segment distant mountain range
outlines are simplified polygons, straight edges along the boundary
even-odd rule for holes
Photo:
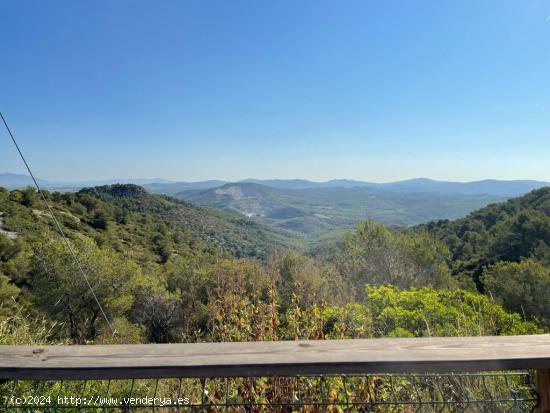
[[[151,184],[160,185],[173,182],[168,180],[160,178],[138,179],[140,178],[115,179],[99,180],[55,182],[36,178],[40,186],[49,189],[58,189],[77,190],[85,187],[89,187],[107,185],[119,183],[130,183],[138,185],[144,185]],[[35,186],[30,176],[22,174],[8,173],[0,173],[0,187],[11,189],[22,188],[29,186]]]
[[[97,181],[67,182],[54,182],[39,180],[40,185],[48,190],[75,191],[82,188],[117,183],[132,183],[141,185],[149,192],[167,195],[200,205],[238,213],[255,221],[281,229],[312,235],[349,227],[359,220],[368,218],[396,226],[409,226],[441,219],[453,219],[465,216],[469,213],[490,204],[518,196],[550,184],[545,182],[523,180],[509,181],[487,180],[471,182],[445,182],[419,178],[404,181],[385,183],[376,183],[341,179],[324,182],[315,182],[304,180],[268,180],[248,179],[234,183],[217,180],[194,182],[173,182],[161,179],[117,179]],[[19,188],[33,184],[29,176],[6,173],[0,175],[0,187]]]
[[[481,194],[456,194],[421,192],[400,192],[368,187],[318,187],[299,189],[278,188],[249,182],[228,184],[216,188],[197,190],[188,190],[177,193],[174,197],[200,205],[239,213],[261,223],[305,234],[318,234],[331,230],[347,228],[353,225],[359,220],[368,218],[391,225],[400,226],[408,226],[440,219],[452,219],[464,216],[472,211],[492,203],[508,199],[504,196]]]
[[[280,189],[346,188],[371,188],[397,192],[476,195],[480,194],[511,197],[521,195],[533,190],[546,186],[550,186],[550,182],[527,180],[518,180],[504,181],[492,179],[468,182],[457,182],[439,181],[423,178],[417,178],[402,181],[382,183],[359,181],[348,179],[335,179],[324,182],[315,182],[302,179],[245,179],[235,183],[252,183]],[[160,178],[123,178],[119,179],[112,179],[81,181],[53,182],[42,179],[38,180],[39,184],[46,188],[53,189],[78,189],[93,186],[107,185],[117,183],[129,183],[143,186],[150,192],[172,195],[182,191],[217,188],[235,182],[216,180],[189,182],[176,182]],[[7,188],[20,188],[34,184],[28,175],[8,173],[0,173],[0,186]]]
[[[409,180],[385,183],[379,183],[342,179],[332,180],[324,182],[316,182],[298,179],[288,180],[270,180],[248,179],[236,182],[240,184],[247,183],[257,184],[280,189],[296,189],[341,188],[369,188],[404,193],[436,193],[440,194],[489,195],[505,197],[519,196],[538,188],[550,186],[549,182],[530,180],[486,180],[467,182],[459,182],[439,181],[423,178],[418,178]],[[196,182],[155,183],[143,185],[150,191],[169,195],[173,195],[186,190],[211,189],[232,183],[227,181],[212,180]]]
[[[280,189],[347,188],[355,188],[359,187],[386,190],[395,192],[418,193],[463,194],[476,195],[480,194],[511,197],[524,194],[532,190],[546,186],[550,186],[550,182],[530,180],[484,180],[468,182],[461,182],[439,181],[423,178],[417,178],[408,180],[385,183],[380,183],[343,179],[338,179],[322,182],[317,182],[299,179],[270,179],[266,180],[256,179],[247,179],[236,182],[220,180],[211,180],[192,182],[176,182],[160,178],[122,178],[116,179],[56,182],[39,179],[39,184],[48,189],[71,189],[75,190],[85,187],[98,186],[119,183],[131,183],[143,186],[151,192],[172,195],[188,190],[196,190],[217,188],[230,183],[252,183]],[[22,174],[0,173],[0,186],[8,188],[21,188],[33,184],[30,177]]]
[[[35,186],[30,176],[26,175],[16,174],[11,173],[0,173],[0,187],[8,188],[9,189],[16,188],[20,188],[28,186]],[[41,179],[37,179],[39,185],[44,186],[48,186],[50,183],[47,181]]]

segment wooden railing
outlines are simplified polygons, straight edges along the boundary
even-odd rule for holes
[[[537,375],[538,412],[550,412],[550,335],[528,335],[524,336],[420,338],[393,339],[389,338],[344,340],[260,342],[176,344],[60,346],[0,346],[0,380],[88,380],[189,377],[193,378],[232,377],[260,377],[340,374],[476,372],[487,371],[535,370]]]

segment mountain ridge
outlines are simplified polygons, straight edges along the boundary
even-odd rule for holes
[[[361,187],[386,190],[396,192],[415,193],[469,194],[467,195],[481,194],[499,196],[518,196],[545,186],[550,186],[550,182],[531,180],[509,180],[487,179],[466,182],[452,181],[442,181],[425,178],[414,178],[400,181],[380,183],[347,179],[335,179],[322,182],[311,181],[303,179],[259,179],[249,178],[234,182],[225,180],[208,180],[191,182],[183,181],[172,181],[161,178],[122,178],[120,179],[92,180],[68,182],[56,182],[40,179],[39,184],[48,189],[57,189],[76,190],[86,187],[99,186],[120,183],[125,183],[142,185],[150,192],[168,195],[174,195],[182,191],[191,190],[209,189],[223,186],[227,184],[252,183],[280,189],[297,189],[332,188],[336,187],[345,188],[354,188]],[[0,186],[13,189],[32,185],[32,181],[28,175],[8,173],[0,173]]]
[[[229,183],[217,188],[181,191],[173,197],[204,206],[237,213],[262,223],[303,234],[313,235],[332,230],[352,227],[358,220],[371,219],[393,226],[410,226],[440,219],[452,219],[462,217],[475,210],[494,202],[503,201],[506,197],[493,195],[398,192],[378,188],[364,187],[331,187],[296,189],[277,188],[250,182],[245,183]]]

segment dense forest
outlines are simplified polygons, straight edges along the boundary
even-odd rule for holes
[[[117,334],[111,334],[75,260],[38,194],[33,189],[11,190],[0,189],[0,343],[68,343],[228,341],[378,337],[522,334],[542,332],[550,326],[550,312],[544,292],[550,288],[550,188],[543,188],[504,203],[491,205],[456,221],[441,221],[406,229],[390,228],[372,221],[363,221],[339,240],[307,252],[301,239],[234,214],[197,206],[160,195],[150,194],[137,185],[111,185],[64,193],[44,193],[77,256],[79,262]]]
[[[534,317],[547,325],[550,318],[550,303],[547,293],[550,289],[550,188],[546,187],[531,192],[522,197],[512,199],[506,202],[490,205],[456,221],[442,221],[421,226],[420,229],[427,231],[446,244],[451,253],[449,266],[454,277],[460,280],[462,284],[474,282],[477,289],[501,303],[511,311],[518,312],[527,317]]]

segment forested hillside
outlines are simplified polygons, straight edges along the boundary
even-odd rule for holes
[[[131,318],[134,325],[152,329],[148,334],[151,339],[160,339],[151,317],[175,317],[170,308],[177,300],[198,308],[186,307],[186,322],[202,316],[200,302],[206,300],[207,287],[215,284],[214,268],[241,272],[258,284],[262,283],[259,269],[269,254],[295,247],[295,242],[283,234],[231,214],[210,210],[158,195],[151,195],[136,185],[112,185],[81,190],[77,193],[45,193],[47,199],[79,256],[86,272],[93,281],[97,294],[110,316],[124,324]],[[23,307],[32,314],[46,314],[51,321],[62,323],[60,338],[66,335],[77,341],[94,339],[99,333],[98,327],[103,321],[89,291],[42,201],[33,189],[0,191],[0,286],[1,312],[6,316]],[[237,260],[242,256],[253,257],[259,261]],[[184,309],[178,306],[178,318]]]
[[[45,193],[75,250],[102,306],[118,333],[111,335],[76,263],[57,232],[37,193],[31,189],[8,191],[0,188],[0,341],[5,342],[155,342],[248,340],[313,338],[537,333],[548,322],[548,314],[536,292],[548,290],[548,268],[546,263],[544,223],[548,218],[548,190],[541,190],[514,201],[482,210],[463,220],[404,230],[391,229],[372,221],[363,221],[340,242],[318,250],[317,256],[308,256],[295,249],[295,240],[235,216],[198,207],[162,196],[149,194],[136,185],[116,185],[84,189],[77,193]],[[453,253],[462,263],[466,247],[458,248],[451,242],[453,230],[477,217],[495,216],[491,228],[516,228],[532,245],[519,255],[498,255],[488,267],[478,264],[482,274],[476,278],[487,294],[457,288],[469,285],[464,278],[477,276],[469,267],[453,261]],[[524,214],[536,220],[524,228],[539,228],[533,233],[525,232],[515,224]],[[530,288],[531,298],[519,301],[518,292]],[[495,243],[509,232],[504,229],[493,234]],[[475,235],[459,238],[464,246]],[[503,302],[509,313],[494,301]]]
[[[264,259],[274,250],[278,251],[300,247],[301,240],[293,234],[261,225],[238,214],[224,212],[208,208],[199,207],[190,203],[165,196],[148,194],[143,188],[135,185],[110,185],[84,189],[77,193],[77,196],[91,195],[104,202],[107,208],[112,207],[120,208],[124,211],[148,214],[158,218],[172,226],[183,228],[203,241],[217,246],[237,257],[256,257]]]
[[[190,201],[197,204],[239,213],[261,223],[306,235],[318,235],[324,232],[337,229],[351,229],[358,220],[371,219],[393,226],[408,226],[428,222],[436,219],[461,217],[487,204],[505,199],[502,195],[480,193],[466,194],[441,192],[399,191],[387,190],[383,187],[357,186],[328,186],[297,188],[274,187],[255,183],[232,183],[215,188],[196,190],[186,190],[173,195],[177,198]]]
[[[473,279],[478,289],[502,302],[509,309],[543,319],[550,320],[550,301],[547,294],[550,289],[550,186],[532,192],[522,197],[513,199],[503,203],[490,205],[463,218],[455,221],[440,221],[418,227],[422,231],[428,231],[447,244],[452,254],[449,263],[453,275],[465,282]]]

